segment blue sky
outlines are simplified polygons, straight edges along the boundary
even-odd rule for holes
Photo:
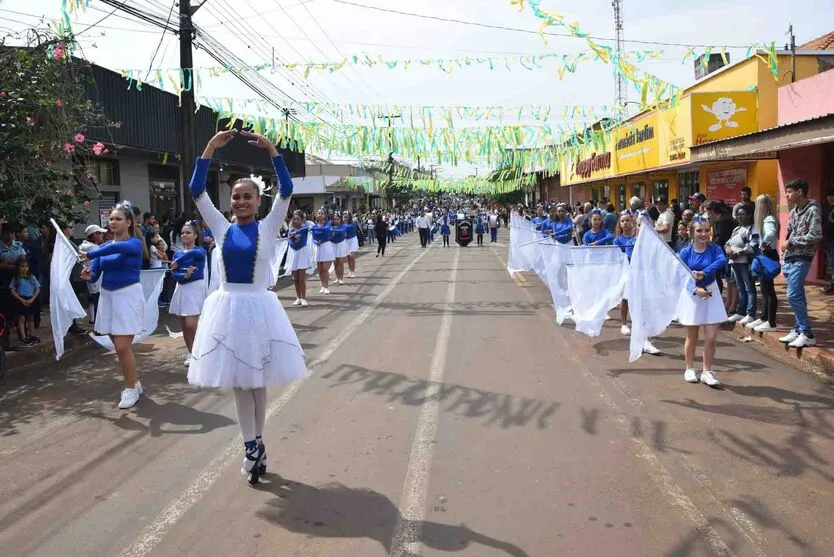
[[[274,48],[278,56],[290,61],[337,59],[344,55],[367,53],[392,58],[482,56],[494,53],[530,54],[559,53],[574,54],[588,49],[580,39],[552,37],[546,45],[537,35],[487,29],[380,12],[327,0],[208,0],[195,17],[196,22],[248,63],[263,63]],[[581,64],[576,72],[560,80],[553,65],[537,71],[469,69],[446,75],[433,68],[389,69],[377,67],[310,75],[308,86],[301,86],[299,77],[270,76],[274,83],[298,99],[326,99],[339,103],[510,105],[548,104],[559,108],[564,105],[613,104],[614,86],[610,67],[598,62]],[[834,0],[805,0],[793,3],[773,0],[703,1],[677,4],[666,0],[624,0],[625,39],[689,44],[742,45],[773,41],[784,45],[788,24],[793,22],[798,44],[834,30],[834,17],[820,17],[834,14]],[[177,38],[118,12],[84,35],[82,45],[87,58],[110,69],[146,68],[162,37],[154,67],[178,67]],[[421,14],[536,30],[540,24],[527,7],[521,13],[506,0],[354,0],[358,3]],[[613,37],[613,13],[609,0],[545,1],[542,6],[564,13],[584,30],[601,37]],[[56,18],[60,16],[60,0],[0,0],[0,33],[37,23],[39,17]],[[693,62],[681,63],[686,47],[626,43],[627,50],[664,49],[664,59],[642,63],[641,68],[683,87],[694,82]],[[228,75],[204,82],[200,95],[244,98],[255,96]],[[102,18],[113,9],[97,0],[92,0],[86,12],[74,15],[76,31]],[[172,5],[166,0],[127,0],[131,4],[165,18]],[[197,68],[217,64],[200,50],[194,55]],[[728,49],[734,61],[744,56],[746,49]],[[468,173],[469,169],[449,169],[450,174]],[[239,24],[245,33],[230,28]]]

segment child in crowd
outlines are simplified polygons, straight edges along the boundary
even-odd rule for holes
[[[20,258],[17,263],[14,277],[9,286],[15,304],[14,313],[19,337],[23,347],[35,346],[41,342],[39,338],[35,336],[35,316],[38,306],[37,301],[40,294],[40,284],[37,278],[31,275],[29,261],[25,258]]]

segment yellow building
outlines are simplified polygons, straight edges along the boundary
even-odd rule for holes
[[[797,52],[793,61],[790,52],[779,51],[778,55],[779,77],[777,82],[766,63],[755,56],[720,69],[706,76],[684,91],[680,101],[675,105],[641,112],[612,131],[604,145],[584,145],[579,148],[574,160],[561,162],[561,186],[573,188],[570,197],[576,199],[609,199],[619,208],[625,208],[629,198],[635,195],[648,202],[659,196],[682,201],[699,190],[711,199],[723,199],[729,203],[737,201],[742,187],[749,186],[755,196],[764,192],[777,199],[777,166],[775,160],[741,160],[719,163],[694,163],[690,161],[690,147],[701,144],[767,129],[777,125],[777,91],[780,86],[791,82],[790,69],[795,62],[797,80],[815,75],[826,68],[824,58],[834,56],[834,51]]]

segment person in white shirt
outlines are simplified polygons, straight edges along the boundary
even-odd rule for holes
[[[426,211],[422,210],[420,216],[416,220],[416,226],[417,226],[420,239],[421,247],[426,249],[427,245],[430,223],[430,219],[426,215]]]
[[[672,243],[672,236],[675,218],[674,214],[670,207],[668,206],[666,198],[661,196],[656,198],[655,202],[655,206],[658,211],[659,215],[655,224],[655,229],[663,239],[670,247],[674,247]]]
[[[499,225],[499,218],[496,210],[493,210],[488,217],[488,222],[490,230],[491,238],[491,243],[497,242],[497,232]]]
[[[91,250],[95,249],[103,243],[104,234],[108,231],[97,225],[91,224],[85,228],[85,239],[78,248],[81,253],[86,253]],[[89,301],[89,305],[87,309],[88,318],[90,325],[95,325],[96,309],[98,304],[100,293],[100,281],[96,282],[87,281],[87,285]]]

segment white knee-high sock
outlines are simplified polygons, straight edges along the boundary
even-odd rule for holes
[[[235,389],[234,394],[236,411],[244,442],[248,442],[255,441],[256,433],[256,399],[252,390]]]
[[[267,408],[267,391],[265,387],[252,390],[255,402],[255,433],[256,437],[262,437],[265,423]]]

